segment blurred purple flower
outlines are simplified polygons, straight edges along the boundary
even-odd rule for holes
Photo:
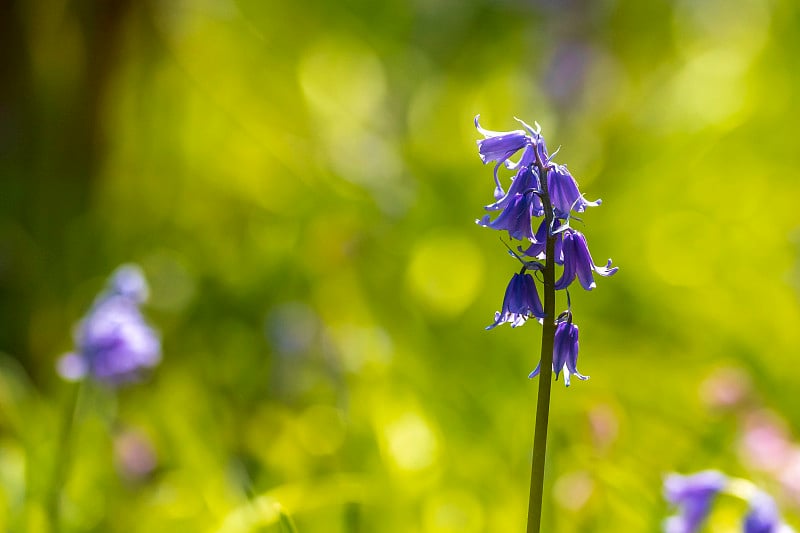
[[[77,326],[74,334],[76,351],[62,356],[57,364],[57,370],[64,379],[74,381],[89,377],[106,384],[116,385],[137,380],[145,369],[156,366],[161,360],[161,345],[157,334],[146,322],[138,307],[147,298],[147,284],[140,269],[132,265],[123,265],[110,278],[107,290],[98,297],[87,315]]]
[[[144,303],[149,298],[149,288],[142,272],[138,266],[130,264],[126,264],[117,268],[109,279],[106,296],[123,296],[138,304]]]
[[[590,378],[579,373],[577,369],[577,360],[579,348],[579,333],[578,326],[572,323],[570,314],[568,319],[558,323],[555,333],[553,360],[553,369],[556,379],[558,379],[560,372],[564,370],[564,382],[567,387],[570,385],[570,376],[574,375],[581,380],[586,380]],[[541,365],[541,360],[535,370],[529,375],[529,379],[535,377],[540,373]]]
[[[510,323],[512,327],[522,326],[529,317],[543,318],[544,314],[541,302],[532,275],[525,273],[515,273],[507,287],[502,306],[502,312],[495,312],[495,322],[485,329],[492,329],[503,323]]]
[[[586,290],[591,290],[596,287],[592,272],[602,276],[610,276],[618,272],[618,267],[612,267],[610,258],[605,267],[595,265],[592,258],[584,235],[576,230],[568,229],[563,232],[563,245],[564,267],[562,275],[556,282],[555,289],[560,290],[567,288],[577,276],[582,287]]]
[[[749,500],[749,510],[743,522],[743,529],[744,533],[777,533],[781,525],[781,519],[776,505],[773,499],[767,494],[761,491],[757,491]]]
[[[673,474],[667,476],[664,483],[665,496],[669,502],[678,507],[679,514],[665,520],[664,529],[666,533],[693,533],[697,532],[709,513],[713,501],[716,496],[725,486],[728,480],[721,472],[709,470],[688,476]]]
[[[598,54],[596,50],[591,45],[579,42],[561,41],[556,47],[543,73],[543,87],[552,101],[564,108],[575,108],[575,102],[581,99],[589,69]],[[560,10],[565,9],[563,4],[576,3],[560,1],[552,3],[558,4]],[[588,6],[582,6],[581,13],[582,18],[586,16]]]

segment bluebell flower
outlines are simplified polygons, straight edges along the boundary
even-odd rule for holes
[[[767,494],[761,491],[757,491],[749,500],[749,510],[743,522],[743,529],[744,533],[778,533],[782,523],[775,501]]]
[[[532,240],[532,244],[527,249],[517,248],[525,255],[542,260],[546,259],[546,250],[547,224],[546,220],[542,220],[535,233]],[[563,243],[563,231],[555,234],[554,249],[554,262],[557,264],[564,264]]]
[[[522,130],[517,130],[506,132],[498,132],[484,129],[480,126],[479,121],[480,115],[476,115],[474,120],[476,128],[485,138],[477,141],[479,155],[483,163],[485,164],[491,161],[496,163],[494,170],[494,179],[496,185],[494,195],[496,199],[502,198],[505,194],[498,177],[497,172],[500,166],[507,163],[511,157],[532,141]]]
[[[514,195],[508,204],[498,217],[492,221],[489,215],[485,215],[482,219],[476,220],[476,223],[484,227],[499,230],[504,230],[508,232],[510,238],[520,240],[533,240],[532,221],[535,212],[536,204],[536,196],[534,192],[527,192],[527,193]]]
[[[485,206],[486,211],[495,211],[504,209],[519,195],[523,195],[529,193],[535,193],[529,198],[533,205],[532,214],[537,217],[544,215],[544,208],[538,195],[540,184],[538,173],[532,166],[533,160],[533,149],[530,145],[525,148],[518,164],[514,165],[517,170],[517,174],[513,179],[509,190],[502,197],[492,204]]]
[[[696,533],[709,514],[713,500],[725,486],[728,480],[721,472],[710,470],[687,476],[673,474],[666,477],[664,484],[665,496],[669,502],[678,507],[678,514],[667,519],[664,524],[665,533]]]
[[[556,164],[548,173],[548,192],[557,217],[562,217],[567,218],[571,211],[582,212],[588,207],[597,206],[601,204],[601,200],[597,200],[592,202],[586,200],[580,192],[577,183],[565,166]]]
[[[495,322],[485,329],[492,329],[503,323],[510,323],[513,328],[523,325],[528,318],[532,316],[540,319],[544,317],[544,312],[533,277],[527,273],[515,273],[507,287],[504,298],[501,312],[495,312]]]
[[[612,267],[610,258],[605,267],[594,264],[584,234],[572,229],[568,229],[563,232],[563,241],[562,248],[564,269],[561,276],[555,283],[556,290],[561,290],[567,288],[577,276],[582,287],[586,290],[591,290],[597,286],[593,277],[593,273],[603,276],[611,276],[618,271],[618,267]]]
[[[579,348],[579,331],[578,326],[572,323],[571,314],[568,314],[568,318],[564,321],[559,322],[556,328],[554,341],[553,358],[553,371],[557,380],[563,369],[565,386],[569,387],[572,374],[580,380],[588,380],[589,376],[582,375],[577,369],[577,360]],[[541,365],[541,360],[535,370],[529,374],[529,378],[533,378],[540,373]]]
[[[491,161],[503,163],[524,147],[531,142],[527,134],[521,130],[516,130],[505,132],[500,132],[488,130],[481,127],[479,123],[480,115],[477,115],[474,120],[476,128],[484,137],[484,139],[476,141],[478,146],[480,158],[484,164]]]
[[[537,122],[535,129],[520,119],[515,117],[515,118],[527,131],[530,136],[532,142],[536,147],[538,154],[538,160],[545,166],[549,165],[552,156],[548,155],[545,141],[541,133],[541,129]],[[559,151],[558,148],[553,156]]]
[[[107,289],[96,300],[89,312],[77,326],[74,333],[76,350],[63,356],[58,362],[57,368],[61,376],[70,381],[78,380],[88,377],[110,385],[117,385],[138,379],[145,369],[156,366],[161,360],[161,344],[158,335],[146,322],[138,306],[147,298],[147,283],[138,267],[126,265],[121,267],[111,276]]]

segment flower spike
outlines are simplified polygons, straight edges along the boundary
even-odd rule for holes
[[[549,155],[539,123],[532,126],[515,116],[523,130],[499,131],[488,130],[481,127],[478,114],[475,118],[475,127],[483,138],[476,141],[480,158],[485,163],[494,162],[495,196],[493,202],[485,206],[486,211],[498,213],[494,218],[488,214],[475,221],[478,225],[507,233],[511,239],[528,242],[527,247],[517,246],[518,253],[504,243],[510,254],[523,264],[522,271],[513,277],[506,290],[501,311],[495,313],[495,321],[486,329],[491,329],[503,323],[509,323],[516,328],[532,316],[542,322],[546,320],[533,276],[528,272],[547,272],[547,265],[563,265],[561,276],[548,287],[544,275],[540,281],[548,291],[565,290],[577,278],[584,289],[591,290],[596,286],[594,275],[611,276],[619,270],[610,261],[604,266],[594,264],[584,234],[571,228],[570,222],[587,209],[601,204],[601,200],[589,201],[580,191],[577,183],[566,167],[553,161],[560,149]],[[553,368],[556,379],[563,371],[565,384],[569,386],[572,375],[582,380],[588,378],[577,371],[578,341],[578,326],[573,323],[571,304],[567,293],[568,309],[548,326],[553,335]],[[507,190],[501,185],[498,172],[502,165],[515,173]],[[548,240],[552,245],[552,257],[548,257]],[[529,376],[538,376],[540,365]],[[543,219],[534,224],[534,217]],[[534,258],[527,262],[523,257]]]

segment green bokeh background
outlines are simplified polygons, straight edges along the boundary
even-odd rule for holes
[[[794,439],[800,432],[800,346],[797,118],[800,114],[800,5],[790,0],[587,0],[365,1],[153,0],[9,0],[0,25],[0,530],[52,532],[48,500],[58,463],[62,465],[61,531],[279,532],[281,508],[301,532],[511,532],[524,530],[536,387],[526,376],[538,361],[539,326],[486,331],[516,265],[495,233],[474,225],[492,194],[491,170],[476,157],[474,115],[492,130],[515,129],[514,116],[538,122],[589,198],[603,197],[605,204],[584,214],[584,228],[598,264],[610,256],[622,270],[591,293],[573,289],[573,307],[581,332],[580,369],[593,379],[553,390],[545,505],[545,531],[656,532],[669,511],[661,496],[662,475],[714,467],[753,480],[777,497],[788,521],[798,527],[800,460]],[[152,284],[147,316],[163,335],[164,361],[146,382],[115,392],[91,386],[81,390],[66,463],[61,429],[75,391],[54,374],[56,357],[71,349],[71,329],[119,263],[140,263]],[[741,449],[754,418],[782,430],[796,462],[766,469]],[[743,505],[724,501],[708,531],[737,531]],[[125,458],[135,451],[155,459],[155,470],[145,475],[126,472]],[[727,394],[739,402],[721,409]]]

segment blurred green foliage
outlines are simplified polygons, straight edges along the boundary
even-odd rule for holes
[[[657,531],[668,510],[661,497],[662,474],[714,467],[752,479],[776,495],[793,525],[800,505],[800,399],[794,361],[800,354],[797,177],[796,117],[800,115],[800,5],[790,0],[600,0],[365,1],[149,0],[8,0],[0,24],[0,351],[0,530],[52,532],[48,503],[60,461],[65,485],[57,502],[64,531],[279,532],[387,532],[468,533],[524,529],[536,385],[525,377],[537,363],[540,327],[486,331],[515,266],[495,234],[473,225],[492,193],[491,168],[479,165],[472,119],[479,112],[487,129],[514,129],[513,115],[539,124],[590,198],[603,197],[605,205],[585,213],[585,230],[597,262],[611,256],[622,271],[589,294],[573,291],[573,307],[582,332],[580,367],[592,380],[554,389],[546,496],[546,531]],[[54,360],[71,347],[70,331],[117,264],[140,263],[152,284],[148,318],[163,334],[165,360],[149,381],[114,392],[91,386],[81,389],[65,462],[62,428],[74,390],[54,373]],[[795,462],[766,467],[753,459],[747,438],[754,417],[776,428]],[[735,531],[739,508],[717,516],[714,531]]]

